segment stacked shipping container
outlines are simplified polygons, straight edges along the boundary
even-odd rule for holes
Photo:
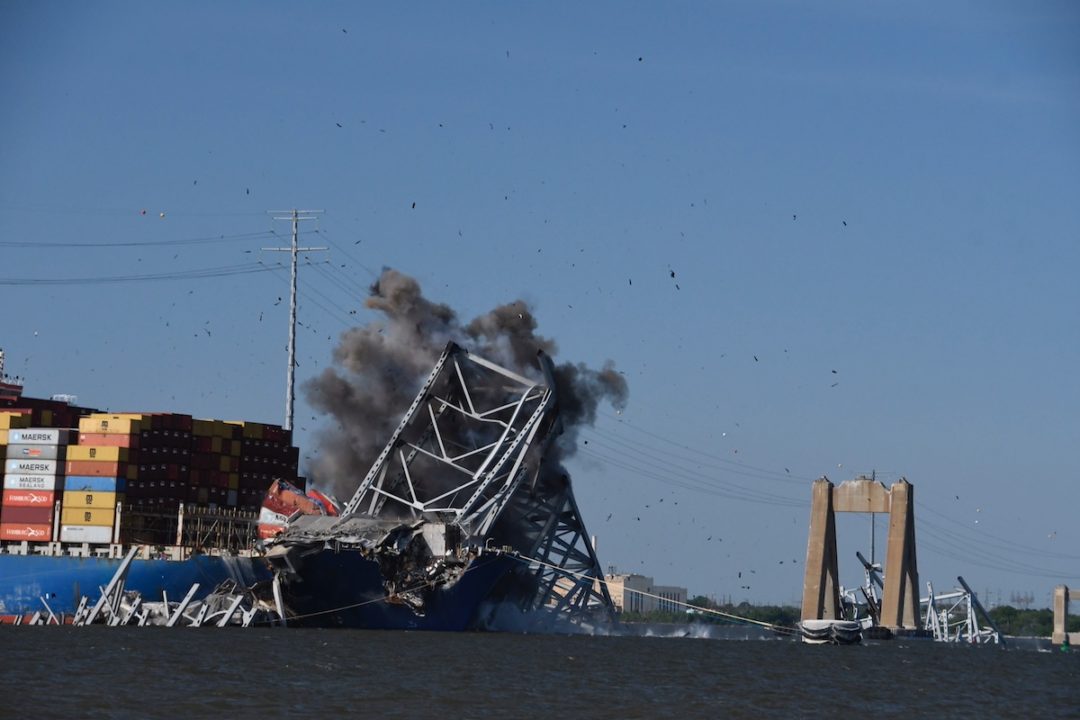
[[[138,428],[139,417],[94,413],[79,420],[78,444],[68,449],[67,486],[63,497],[60,542],[85,542],[99,544],[113,542],[118,539],[117,507],[123,508],[128,481],[136,472],[137,444],[131,441],[133,428]]]
[[[193,426],[192,486],[196,489],[200,503],[237,508],[237,490],[239,479],[239,458],[241,450],[240,435],[241,428],[231,423],[218,420],[195,420]]]
[[[176,539],[176,513],[182,504],[257,512],[272,481],[279,478],[302,488],[305,481],[297,476],[299,450],[290,444],[291,434],[279,426],[241,421],[194,420],[188,415],[165,413],[99,413],[83,409],[37,408],[0,410],[0,460],[4,460],[4,502],[0,504],[0,540],[20,540],[103,543],[115,542],[119,527],[121,541],[171,544]],[[27,426],[51,419],[68,422],[78,430]],[[61,507],[58,536],[52,513],[59,500]],[[5,528],[9,520],[23,529]],[[33,433],[10,437],[15,430]]]
[[[64,461],[71,434],[71,430],[50,428],[8,428],[3,494],[0,504],[0,540],[47,542],[53,540],[55,502],[64,489]]]
[[[303,490],[306,482],[298,476],[299,449],[291,444],[291,432],[279,426],[249,422],[237,422],[242,428],[241,453],[239,465],[239,503],[241,507],[256,508],[260,507],[268,489],[275,479],[281,479]]]

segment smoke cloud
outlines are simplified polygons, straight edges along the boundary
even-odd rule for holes
[[[451,307],[425,298],[417,280],[387,267],[371,287],[364,305],[380,314],[382,319],[345,331],[333,353],[334,364],[302,387],[310,404],[336,421],[317,435],[318,450],[308,470],[312,482],[345,500],[351,496],[389,438],[446,345],[451,340],[477,354],[527,376],[537,377],[536,355],[541,350],[554,359],[558,348],[554,341],[536,333],[537,323],[527,302],[517,300],[500,306],[464,324]],[[611,360],[598,371],[578,362],[555,365],[555,384],[564,431],[550,451],[545,465],[555,468],[576,449],[577,429],[594,422],[599,404],[606,401],[621,410],[628,400],[628,385]]]

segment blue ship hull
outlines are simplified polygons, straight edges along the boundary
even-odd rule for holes
[[[491,554],[475,558],[460,577],[452,584],[430,588],[424,592],[423,610],[419,614],[405,604],[387,598],[378,562],[364,558],[359,552],[321,552],[304,558],[299,578],[293,578],[285,587],[286,603],[296,616],[288,620],[290,625],[309,627],[342,627],[364,629],[393,629],[455,631],[474,629],[477,624],[479,607],[499,581],[518,566],[518,562],[510,556]]]
[[[107,585],[121,564],[120,559],[0,554],[0,615],[26,615],[45,610],[40,598],[44,596],[55,614],[72,614],[85,594],[92,602],[100,596],[99,588]],[[273,578],[264,561],[258,558],[207,556],[199,555],[183,561],[137,559],[133,561],[127,576],[125,589],[138,591],[146,601],[159,601],[164,591],[172,601],[179,601],[195,583],[201,584],[195,599],[201,599],[223,581],[232,579],[244,587]]]

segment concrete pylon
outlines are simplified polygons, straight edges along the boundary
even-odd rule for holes
[[[1062,584],[1054,588],[1053,605],[1053,622],[1052,643],[1056,645],[1064,644],[1067,636],[1072,644],[1080,644],[1080,633],[1067,633],[1067,621],[1070,597],[1070,589]]]
[[[880,483],[864,476],[834,487],[825,477],[815,481],[812,490],[811,519],[807,551],[801,619],[805,620],[818,619],[839,619],[840,613],[835,512],[888,513],[890,519],[880,624],[893,629],[918,629],[920,621],[914,518],[913,486],[902,478],[888,490]]]
[[[915,535],[913,486],[902,478],[890,488],[889,528],[881,616],[881,624],[893,628],[919,628],[919,597],[916,591],[918,584]]]
[[[810,528],[806,559],[801,620],[822,619],[839,619],[840,610],[835,522],[833,507],[833,484],[824,476],[813,483]]]

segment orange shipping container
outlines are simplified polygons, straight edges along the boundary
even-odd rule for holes
[[[0,540],[16,541],[49,542],[52,538],[52,524],[0,523]]]
[[[138,448],[140,436],[136,434],[117,434],[95,433],[81,433],[79,436],[79,445],[86,446],[110,447]]]
[[[129,480],[136,479],[137,466],[130,466],[125,463],[119,462],[95,461],[70,461],[66,462],[66,474],[71,476],[123,477]]]
[[[2,503],[3,507],[41,507],[52,508],[55,500],[55,492],[51,490],[14,490],[4,490],[2,494]],[[0,517],[4,514],[0,511]]]

